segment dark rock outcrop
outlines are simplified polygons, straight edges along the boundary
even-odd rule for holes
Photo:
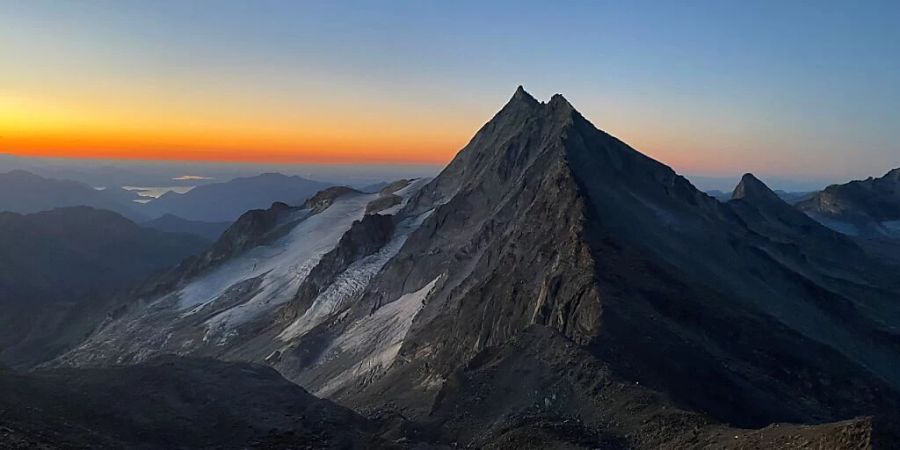
[[[300,387],[285,380],[274,370],[264,366],[199,359],[161,357],[140,365],[89,369],[65,369],[43,370],[27,374],[0,372],[0,446],[7,448],[100,448],[195,449],[294,448],[299,445],[311,448],[390,448],[387,442],[379,437],[380,425],[328,401],[315,398]]]
[[[335,186],[318,192],[304,202],[303,207],[312,210],[314,213],[321,212],[332,204],[334,200],[344,195],[358,193],[360,192],[345,186]]]

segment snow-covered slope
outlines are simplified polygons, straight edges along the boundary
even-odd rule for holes
[[[325,192],[303,208],[276,207],[262,214],[276,214],[274,222],[257,230],[262,236],[236,236],[233,231],[225,234],[234,240],[259,243],[195,273],[184,275],[180,282],[147,298],[131,299],[128,310],[109,320],[82,344],[54,363],[68,365],[96,365],[139,362],[160,353],[209,356],[269,363],[296,377],[338,360],[344,368],[335,373],[329,366],[329,381],[310,388],[329,392],[356,378],[384,370],[392,362],[413,319],[434,283],[380,306],[364,317],[349,313],[374,276],[401,248],[409,236],[432,212],[402,213],[404,205],[429,180],[420,179],[393,184],[379,193],[367,194],[346,189]],[[309,361],[302,367],[285,367],[276,355],[302,341],[322,323],[346,320],[322,347],[322,359]],[[367,242],[365,217],[372,216],[390,231],[383,241]],[[303,306],[301,292],[317,292],[308,308]]]
[[[309,309],[282,331],[278,337],[285,342],[300,337],[327,318],[344,308],[349,301],[360,296],[370,281],[393,256],[399,251],[412,231],[418,228],[431,211],[406,218],[401,221],[393,238],[378,252],[356,261],[349,267],[329,286],[317,297]]]
[[[348,370],[344,370],[319,387],[315,393],[319,396],[328,396],[354,379],[379,373],[387,370],[396,358],[414,318],[424,305],[428,295],[438,281],[437,277],[422,288],[414,292],[405,294],[396,300],[383,306],[370,315],[353,322],[346,331],[331,342],[324,352],[323,360],[328,361],[346,355],[357,362]]]
[[[259,286],[256,293],[245,302],[228,309],[210,318],[208,322],[211,327],[231,328],[291,299],[301,283],[324,254],[333,248],[354,222],[362,218],[367,204],[377,198],[377,194],[352,194],[340,198],[330,207],[318,214],[309,215],[309,209],[292,212],[286,221],[300,221],[288,234],[270,245],[256,247],[193,281],[177,293],[180,307],[193,307],[188,314],[202,310],[205,305],[218,299],[231,287],[248,280],[259,279]]]

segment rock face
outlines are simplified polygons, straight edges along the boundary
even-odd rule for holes
[[[623,380],[589,352],[569,342],[545,327],[531,326],[505,344],[487,349],[450,377],[442,388],[429,415],[430,425],[478,448],[593,448],[616,449],[638,448],[657,449],[759,449],[812,448],[835,449],[872,448],[874,435],[871,418],[863,418],[822,425],[807,426],[778,424],[757,430],[742,429],[719,424],[700,414],[681,409],[665,396],[642,385]]]
[[[378,402],[381,396],[400,397],[410,390],[436,394],[449,373],[488,347],[500,345],[533,324],[545,325],[588,349],[621,376],[665,393],[683,406],[740,426],[761,426],[771,422],[835,420],[892,409],[898,388],[897,283],[890,270],[867,258],[854,244],[797,213],[755,179],[745,179],[734,202],[722,204],[698,191],[686,179],[592,126],[559,95],[542,104],[520,90],[438,177],[415,196],[405,208],[411,211],[439,205],[375,281],[362,302],[373,307],[439,279],[413,324],[391,372],[379,383],[343,397],[348,404]],[[408,399],[410,409],[432,407],[426,395]]]
[[[375,253],[385,246],[390,240],[395,227],[392,217],[375,214],[368,214],[359,221],[354,222],[335,247],[323,256],[319,263],[311,270],[309,275],[304,280],[291,303],[290,307],[285,308],[283,316],[285,320],[292,320],[303,316],[318,296],[355,262]],[[367,207],[367,212],[372,208]]]
[[[887,237],[900,238],[900,168],[890,171],[882,177],[854,181],[840,185],[832,185],[808,199],[797,204],[797,207],[824,225],[846,234],[865,237]]]
[[[238,255],[250,249],[263,244],[268,240],[274,239],[287,230],[282,220],[286,212],[291,211],[291,207],[281,202],[274,202],[269,209],[251,210],[243,214],[235,223],[228,227],[212,248],[204,254],[199,263],[198,267],[193,268],[192,272],[200,272],[225,260]]]
[[[434,432],[438,441],[508,449],[530,442],[557,448],[705,448],[759,448],[849,439],[848,446],[877,441],[879,433],[891,433],[900,402],[900,282],[891,268],[872,258],[849,239],[826,228],[789,206],[752,175],[745,176],[727,204],[707,196],[669,168],[594,127],[560,95],[540,103],[521,88],[433,181],[417,180],[392,192],[323,194],[313,204],[275,214],[285,234],[252,244],[154,294],[108,322],[58,364],[85,365],[141,361],[160,352],[265,362],[311,391],[361,411],[396,410]],[[778,422],[820,423],[848,420],[860,416],[876,417],[812,428],[777,427],[748,431]]]

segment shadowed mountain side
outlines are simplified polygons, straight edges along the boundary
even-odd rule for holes
[[[140,224],[145,227],[167,232],[192,234],[208,240],[212,242],[216,241],[231,224],[231,222],[207,222],[187,220],[171,214],[167,214],[155,219]]]
[[[111,294],[206,248],[210,242],[192,235],[169,233],[143,228],[113,212],[83,207],[73,207],[26,215],[0,212],[0,361],[15,366],[27,366],[49,359],[84,337],[106,314],[102,306]]]
[[[26,375],[0,370],[0,439],[4,448],[98,448],[189,449],[212,448],[224,449],[349,448],[401,448],[377,436],[387,424],[370,421],[330,402],[316,398],[278,375],[276,371],[263,366],[207,360],[161,357],[137,366],[123,366],[98,369],[68,369],[40,370]]]
[[[891,237],[900,240],[900,168],[890,171],[882,177],[853,181],[845,184],[829,186],[814,196],[797,204],[798,208],[825,225],[846,234],[864,237]]]
[[[866,257],[854,244],[811,222],[775,224],[769,212],[751,220],[745,207],[716,202],[667,167],[639,153],[590,124],[560,95],[542,104],[520,89],[500,112],[480,130],[448,167],[407,204],[408,212],[438,206],[370,286],[358,309],[360,314],[440,277],[404,342],[394,373],[367,385],[336,395],[348,404],[367,405],[383,397],[402,397],[409,411],[426,412],[444,377],[487,346],[502,344],[533,323],[547,325],[592,350],[623,378],[637,380],[671,397],[677,404],[741,426],[761,426],[777,421],[822,422],[872,413],[891,414],[898,401],[898,339],[892,323],[898,323],[897,284],[889,269]],[[775,203],[769,191],[745,186],[745,198]],[[790,239],[810,234],[799,247]],[[832,257],[848,250],[848,259]],[[811,257],[816,264],[797,264]]]
[[[426,422],[454,439],[481,448],[523,448],[684,449],[767,449],[807,448],[840,449],[865,448],[875,439],[877,444],[883,444],[876,425],[866,417],[833,424],[810,426],[777,424],[758,430],[744,430],[717,423],[699,414],[680,409],[664,396],[639,384],[617,378],[601,360],[545,327],[532,326],[501,346],[487,348],[450,376],[440,392]]]

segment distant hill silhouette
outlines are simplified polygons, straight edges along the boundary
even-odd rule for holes
[[[331,186],[331,184],[307,179],[297,176],[288,176],[276,173],[267,173],[252,177],[236,178],[227,182],[210,184],[199,186],[184,194],[169,192],[143,205],[142,211],[152,218],[157,218],[169,213],[188,220],[210,222],[232,222],[247,210],[265,208],[278,201],[294,205],[300,204],[318,191]]]
[[[144,228],[114,212],[85,207],[70,207],[25,215],[7,212],[0,213],[0,363],[15,365],[38,362],[50,355],[70,340],[87,331],[97,317],[89,313],[69,314],[88,305],[84,302],[100,302],[109,294],[206,248],[210,242],[194,235],[170,233]]]
[[[100,190],[76,181],[47,178],[22,170],[16,170],[0,174],[0,210],[27,214],[57,208],[75,206],[87,206],[114,211],[133,220],[141,220],[145,217],[138,211],[139,204],[132,201],[139,198],[135,193],[119,188],[111,188]]]
[[[186,233],[196,235],[212,241],[217,240],[226,229],[230,226],[232,222],[225,221],[221,222],[208,222],[188,220],[172,214],[165,214],[165,215],[143,223],[140,225],[150,228],[162,231],[178,233]]]

